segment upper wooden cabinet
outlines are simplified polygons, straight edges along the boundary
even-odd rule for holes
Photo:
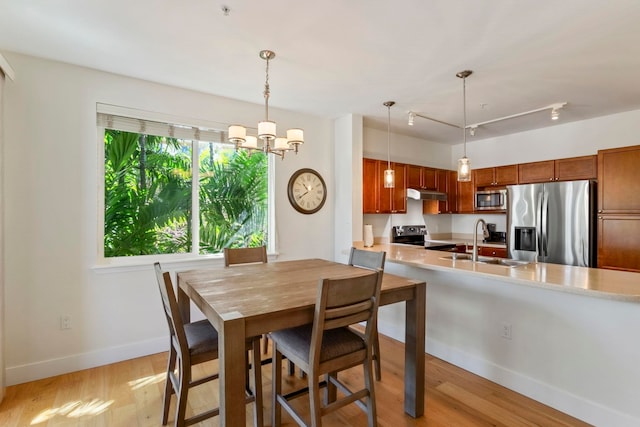
[[[480,188],[495,186],[503,186],[515,184],[518,184],[518,165],[508,165],[506,166],[488,168],[476,169],[473,171],[475,182],[475,187]]]
[[[417,165],[406,165],[407,169],[407,188],[435,190],[437,189],[437,182],[436,169]]]
[[[518,170],[518,179],[520,184],[544,182],[557,181],[563,181],[589,179],[597,179],[597,156],[594,155],[538,162],[520,164]]]
[[[436,180],[436,191],[442,192],[447,194],[447,201],[425,200],[423,202],[423,214],[432,214],[457,213],[457,172],[453,171],[437,169],[435,170]]]
[[[407,165],[396,163],[390,163],[395,172],[395,188],[384,188],[383,179],[384,171],[388,165],[386,161],[365,158],[363,161],[363,213],[406,213],[407,200],[406,199],[406,193]]]
[[[640,146],[628,147],[598,151],[598,213],[623,213],[640,214],[640,191],[638,190],[640,181]]]
[[[457,182],[457,174],[456,172],[457,196],[457,213],[473,213],[475,208],[474,204],[475,188],[475,183],[473,178],[476,174],[472,174],[472,180],[465,182]]]

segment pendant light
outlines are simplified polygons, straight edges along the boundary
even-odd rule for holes
[[[396,103],[393,101],[387,101],[382,104],[388,108],[388,139],[387,143],[388,153],[387,159],[388,161],[387,168],[384,172],[384,188],[395,188],[395,178],[394,171],[391,167],[390,162],[390,108]]]
[[[286,137],[277,137],[276,132],[276,122],[269,120],[269,99],[270,95],[269,76],[269,61],[276,57],[276,53],[270,50],[263,50],[259,52],[259,57],[266,61],[265,84],[263,93],[265,101],[265,120],[258,122],[258,136],[247,135],[247,130],[245,126],[241,125],[230,125],[228,129],[228,140],[236,145],[236,149],[242,149],[250,151],[261,151],[279,156],[283,159],[286,151],[294,151],[297,155],[299,146],[304,143],[304,137],[303,130],[298,128],[294,128],[286,130]],[[262,140],[262,147],[258,147],[258,139]]]
[[[463,133],[464,156],[458,160],[457,176],[457,180],[462,182],[466,182],[471,181],[471,169],[470,162],[466,154],[466,135],[467,131],[466,127],[466,78],[470,76],[473,72],[470,70],[466,70],[460,72],[455,75],[463,80],[463,128],[462,126]]]

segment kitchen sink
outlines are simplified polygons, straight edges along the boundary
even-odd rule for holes
[[[501,265],[511,267],[516,267],[529,264],[529,261],[523,261],[510,259],[489,257],[479,256],[477,262],[487,264]],[[446,260],[461,261],[472,261],[472,255],[464,253],[453,253],[451,254],[440,258]]]

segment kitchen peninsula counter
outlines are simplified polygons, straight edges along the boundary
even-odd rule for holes
[[[510,283],[607,299],[631,302],[640,302],[640,274],[629,272],[592,268],[568,266],[548,263],[534,263],[513,267],[475,262],[468,260],[462,260],[442,259],[450,254],[441,251],[427,250],[421,247],[398,244],[376,244],[372,247],[366,249],[361,242],[355,242],[354,246],[361,249],[386,252],[386,261],[424,269],[452,272],[468,275],[474,275]]]

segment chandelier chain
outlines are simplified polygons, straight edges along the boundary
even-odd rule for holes
[[[270,93],[269,80],[269,61],[270,59],[267,55],[266,60],[266,70],[265,87],[264,91],[265,105],[265,113],[266,119],[268,122],[269,118],[268,105]]]

